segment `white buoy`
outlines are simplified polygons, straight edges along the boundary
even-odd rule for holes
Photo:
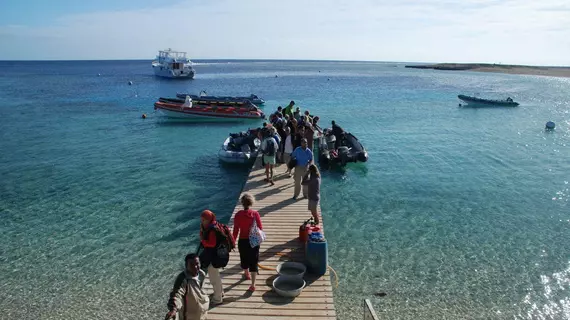
[[[545,130],[551,130],[555,129],[555,123],[552,121],[548,121],[546,124],[545,128],[547,129]]]
[[[101,76],[101,74],[99,72],[97,76]]]
[[[130,81],[129,80],[128,85],[132,85],[133,83],[134,82]]]

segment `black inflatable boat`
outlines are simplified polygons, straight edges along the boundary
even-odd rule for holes
[[[368,154],[365,148],[355,136],[348,132],[342,132],[338,138],[333,133],[331,129],[325,129],[319,143],[319,157],[318,157],[321,168],[328,169],[331,165],[336,164],[343,166],[350,162],[366,162],[368,159]]]

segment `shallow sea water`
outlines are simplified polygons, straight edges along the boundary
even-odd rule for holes
[[[291,100],[321,117],[323,124],[334,120],[356,135],[369,151],[370,161],[323,173],[322,204],[331,265],[341,277],[334,296],[339,319],[361,319],[364,298],[369,298],[382,319],[570,319],[570,220],[568,203],[570,198],[570,79],[496,74],[404,69],[402,64],[351,62],[253,61],[199,61],[196,80],[170,81],[152,77],[149,61],[98,61],[94,62],[0,62],[0,177],[0,308],[3,318],[19,318],[33,313],[43,320],[81,317],[85,319],[135,319],[164,317],[167,297],[184,255],[196,247],[199,212],[208,207],[223,221],[227,221],[247,176],[247,168],[219,164],[216,154],[228,133],[246,129],[249,124],[189,124],[166,121],[153,111],[153,102],[160,96],[170,96],[183,91],[233,95],[255,93],[267,100],[264,110],[269,112]],[[459,109],[456,95],[461,93],[501,98],[511,96],[522,105],[513,109]],[[544,132],[544,123],[552,119],[557,125],[555,132]]]

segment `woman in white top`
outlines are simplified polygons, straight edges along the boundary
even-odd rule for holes
[[[284,149],[283,160],[287,167],[287,171],[285,173],[290,175],[291,177],[291,171],[292,169],[287,166],[291,158],[291,155],[294,150],[293,149],[292,139],[290,127],[289,129],[288,125],[285,129],[286,139],[285,138]]]

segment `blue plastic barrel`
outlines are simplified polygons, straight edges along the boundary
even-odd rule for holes
[[[309,273],[319,276],[325,275],[328,265],[328,246],[326,241],[322,235],[318,236],[314,233],[309,236],[309,240],[306,242],[305,251],[305,264]],[[313,241],[319,239],[319,242]]]

